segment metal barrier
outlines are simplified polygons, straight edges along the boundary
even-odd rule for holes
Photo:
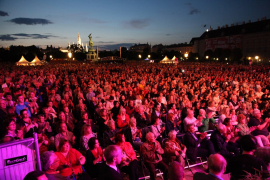
[[[27,138],[22,140],[9,142],[7,143],[0,144],[0,180],[23,180],[24,177],[30,172],[36,170],[42,170],[41,167],[39,150],[37,134],[35,132],[34,134],[34,138]]]

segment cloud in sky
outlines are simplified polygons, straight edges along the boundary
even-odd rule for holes
[[[132,20],[123,22],[123,25],[129,27],[137,29],[142,29],[148,26],[149,26],[150,22],[149,23],[149,19],[134,19]]]
[[[195,9],[190,10],[189,15],[198,14],[200,11],[199,10],[194,8]]]
[[[21,25],[21,24],[30,25],[36,25],[40,24],[43,25],[52,24],[52,22],[46,19],[36,18],[25,18],[19,17],[21,18],[16,18],[6,21],[9,22],[10,22]]]
[[[18,33],[16,34],[12,34],[0,35],[0,40],[3,41],[13,41],[17,39],[48,39],[52,37],[57,37],[59,36],[50,35],[34,34]]]
[[[19,38],[13,37],[12,36],[8,34],[6,35],[0,35],[0,40],[3,41],[13,41]]]
[[[0,12],[0,16],[9,16],[7,12],[1,11]]]
[[[200,13],[200,10],[196,8],[195,9],[191,3],[185,3],[185,5],[186,5],[190,8],[189,15],[197,14]]]
[[[47,39],[51,37],[56,37],[58,36],[49,35],[35,34],[31,34],[19,33],[17,34],[12,34],[12,35],[21,37],[25,37],[33,39]]]

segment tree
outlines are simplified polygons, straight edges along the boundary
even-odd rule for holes
[[[238,61],[239,62],[243,56],[242,53],[241,49],[240,48],[236,48],[232,50],[231,55],[231,59],[234,61]]]
[[[221,59],[222,57],[222,51],[224,51],[220,48],[218,48],[214,50],[213,55],[214,58],[218,58]]]

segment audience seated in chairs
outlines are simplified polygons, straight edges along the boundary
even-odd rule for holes
[[[23,139],[23,130],[16,130],[16,120],[12,119],[13,118],[8,118],[3,121],[2,128],[1,127],[2,132],[1,135],[3,132],[3,139],[0,141],[4,143],[7,142],[13,141],[15,140],[19,140]]]
[[[169,166],[168,171],[168,179],[171,180],[184,180],[185,175],[184,172],[184,167],[181,165],[182,164],[176,161],[172,162]]]
[[[179,141],[176,137],[176,133],[177,134],[175,130],[171,130],[168,135],[168,139],[164,140],[163,145],[164,143],[164,157],[166,157],[167,158],[169,162],[176,161],[180,163],[181,163],[182,166],[185,167],[185,160],[184,160],[186,157],[186,150],[187,150],[186,146]]]
[[[101,170],[99,171],[98,180],[123,180],[123,178],[120,173],[119,169],[116,167],[121,163],[122,159],[122,152],[120,147],[116,145],[109,145],[109,146],[105,148],[104,154],[106,161],[106,163],[102,164]]]
[[[57,170],[59,166],[59,159],[55,152],[51,151],[47,151],[43,153],[41,157],[41,161],[42,169],[48,179],[49,180],[53,179],[62,180],[66,180],[67,178],[61,175]]]
[[[136,112],[134,116],[136,119],[137,123],[137,127],[140,128],[144,128],[150,125],[150,121],[148,116],[146,112],[144,112],[144,108],[143,105],[140,105],[138,108],[138,112]]]
[[[89,139],[93,137],[96,137],[96,133],[95,135],[92,131],[91,125],[87,124],[84,124],[81,130],[80,146],[80,150],[83,151],[87,151],[89,149],[88,144]]]
[[[199,157],[207,157],[210,155],[215,153],[215,150],[213,145],[211,141],[207,139],[206,135],[208,134],[206,132],[202,133],[198,133],[201,134],[197,137],[195,130],[195,125],[193,124],[188,124],[187,127],[187,131],[184,137],[184,144],[186,145],[187,149],[186,155],[191,161],[196,162],[196,158]]]
[[[119,131],[122,131],[122,129],[127,128],[129,123],[129,121],[130,119],[128,114],[126,114],[126,110],[124,108],[120,108],[119,113],[116,118],[116,122],[117,126],[119,129]]]
[[[228,161],[227,172],[229,173],[230,171],[231,175],[231,179],[235,179],[236,180],[245,178],[246,175],[247,177],[247,173],[250,173],[254,175],[259,173],[255,171],[263,171],[267,172],[266,174],[264,173],[260,173],[264,176],[266,175],[268,176],[269,175],[267,171],[267,168],[264,162],[261,158],[257,157],[254,156],[254,153],[257,148],[257,144],[255,138],[249,135],[246,135],[241,137],[240,142],[243,152],[241,155],[236,156],[232,158]]]
[[[213,154],[209,156],[208,161],[209,174],[207,174],[200,172],[196,172],[193,177],[193,180],[219,180],[224,179],[221,177],[226,170],[227,162],[223,156],[219,154]]]
[[[150,126],[150,130],[154,135],[157,141],[159,141],[161,144],[163,139],[164,139],[165,133],[165,127],[163,126],[163,122],[161,121],[159,117],[156,117],[153,125]]]
[[[229,143],[230,139],[231,139],[231,135],[228,135],[225,137],[227,129],[225,125],[220,123],[217,127],[217,130],[214,131],[211,136],[210,139],[213,143],[216,152],[221,154],[224,158],[228,159],[236,155],[238,155],[241,153],[235,144],[236,143]],[[230,153],[233,152],[234,154]]]
[[[155,178],[156,168],[160,169],[163,173],[164,175],[164,179],[166,180],[168,179],[167,176],[168,167],[164,162],[162,159],[162,154],[164,154],[164,151],[161,146],[159,142],[155,140],[154,134],[152,132],[148,132],[146,135],[146,142],[144,142],[141,146],[141,154],[144,162],[146,166],[150,173],[150,178],[151,180],[155,180]]]
[[[122,151],[122,161],[120,165],[121,166],[121,170],[129,174],[129,179],[132,180],[137,180],[138,178],[138,172],[137,174],[138,166],[138,162],[135,151],[134,150],[130,143],[125,141],[125,137],[123,133],[122,132],[118,132],[115,136],[116,145],[120,147]]]
[[[115,128],[115,121],[111,120],[110,121],[109,120],[107,124],[108,128],[108,129],[104,131],[103,136],[103,140],[106,148],[109,145],[114,145],[115,143],[115,135],[118,131],[119,130]]]
[[[88,146],[89,148],[86,153],[86,161],[84,166],[86,171],[90,176],[92,178],[97,178],[98,174],[103,162],[105,162],[104,152],[101,148],[99,144],[99,142],[97,138],[95,137],[91,137],[88,142]]]
[[[58,157],[60,161],[59,164],[60,164],[59,171],[60,169],[60,174],[66,177],[72,175],[73,171],[75,174],[76,175],[83,172],[82,165],[84,165],[85,161],[85,158],[80,152],[73,148],[72,149],[68,140],[61,140],[59,146],[59,151],[58,151],[55,153]],[[71,165],[72,167],[69,166]]]
[[[75,144],[75,137],[72,132],[69,131],[68,132],[67,127],[66,123],[60,123],[59,131],[60,131],[55,137],[55,145],[57,152],[59,149],[59,144],[61,140],[68,140],[72,146],[75,146],[76,142]]]
[[[134,149],[139,151],[140,150],[140,146],[144,143],[141,141],[142,135],[142,129],[138,129],[136,126],[136,119],[133,117],[132,117],[129,122],[129,126],[124,132],[125,134],[125,138],[127,142],[131,142],[130,143],[133,147]]]
[[[173,113],[169,113],[167,117],[168,118],[166,122],[165,127],[166,133],[168,133],[173,130],[175,130],[178,134],[181,130],[181,120],[179,119],[175,119],[175,115]]]
[[[48,179],[43,171],[39,171],[38,170],[30,172],[24,177],[24,179],[22,180],[48,180]]]

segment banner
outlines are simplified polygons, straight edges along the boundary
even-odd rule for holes
[[[218,37],[219,38],[206,39],[205,42],[205,51],[210,50],[214,51],[215,49],[219,48],[224,49],[228,49],[241,48],[242,40],[242,36],[240,35],[236,35],[234,36]]]

